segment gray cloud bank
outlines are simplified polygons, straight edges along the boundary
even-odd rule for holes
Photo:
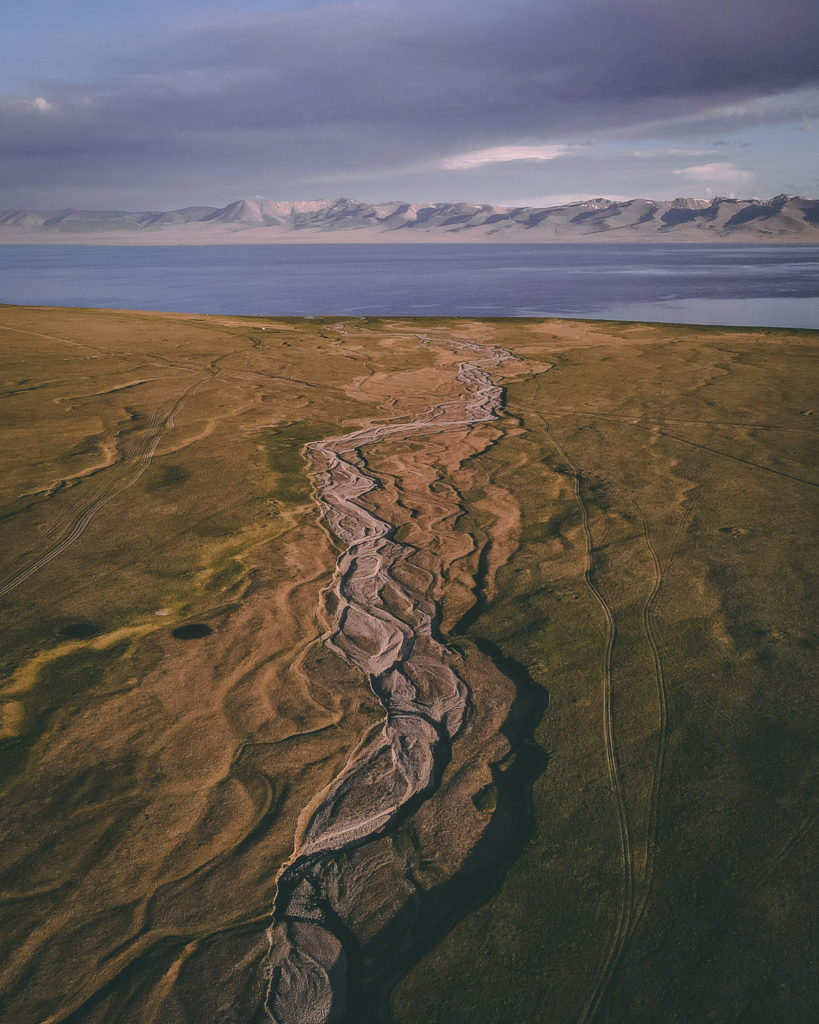
[[[544,0],[379,2],[337,3],[255,17],[212,20],[165,41],[136,40],[118,55],[120,74],[81,82],[42,81],[36,95],[0,98],[0,169],[4,206],[105,197],[156,197],[157,202],[258,188],[281,195],[316,194],[319,182],[387,179],[394,168],[415,168],[421,181],[448,158],[463,152],[507,145],[571,142],[592,134],[628,131],[650,123],[674,124],[680,137],[711,124],[722,130],[755,120],[817,115],[817,106],[788,105],[787,94],[816,86],[819,72],[814,41],[819,37],[819,7],[811,0],[723,0],[722,4],[649,0]],[[781,95],[779,103],[743,110],[743,102]],[[101,56],[89,51],[89,69]]]

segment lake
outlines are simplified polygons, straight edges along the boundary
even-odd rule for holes
[[[323,245],[101,246],[57,245],[0,246],[0,302],[247,315],[354,315],[562,317],[690,323],[819,328],[819,245],[671,245],[395,244]]]

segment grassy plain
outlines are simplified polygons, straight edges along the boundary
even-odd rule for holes
[[[2,687],[0,907],[0,1005],[14,1022],[256,1020],[275,871],[291,852],[296,817],[380,715],[377,701],[352,670],[321,646],[320,592],[331,579],[337,548],[319,522],[301,449],[305,442],[418,411],[453,393],[452,368],[416,335],[502,345],[526,361],[506,368],[504,412],[487,445],[442,459],[420,514],[413,446],[392,442],[368,448],[366,458],[404,508],[401,532],[421,547],[417,527],[445,492],[457,497],[446,522],[451,557],[439,591],[442,633],[454,647],[479,650],[549,697],[527,705],[529,739],[518,776],[505,761],[475,803],[490,818],[503,785],[517,784],[526,822],[499,873],[465,865],[452,914],[396,969],[390,1011],[396,1023],[804,1021],[811,1019],[812,873],[816,850],[814,679],[816,491],[815,332],[554,321],[279,319],[0,307]]]

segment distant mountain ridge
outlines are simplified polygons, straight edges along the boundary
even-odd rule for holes
[[[819,243],[819,200],[783,194],[767,200],[726,198],[612,201],[602,198],[549,207],[504,207],[490,204],[389,202],[372,204],[348,198],[290,202],[261,199],[240,199],[225,207],[193,206],[166,212],[86,211],[67,209],[56,211],[14,210],[0,211],[0,243],[77,242],[100,244],[170,244],[318,242],[664,242]]]

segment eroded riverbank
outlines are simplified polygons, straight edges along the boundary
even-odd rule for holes
[[[427,849],[419,842],[398,856],[393,839],[399,821],[436,790],[452,757],[452,741],[461,731],[468,713],[487,720],[489,716],[475,704],[490,697],[485,687],[469,688],[467,663],[442,643],[437,627],[441,614],[434,597],[442,588],[446,562],[412,560],[418,549],[396,541],[400,510],[382,501],[376,513],[361,500],[383,485],[366,467],[364,449],[385,442],[438,449],[442,446],[474,456],[494,442],[491,436],[466,442],[475,427],[497,419],[503,391],[489,374],[514,358],[509,351],[462,341],[419,336],[422,343],[471,356],[453,372],[458,394],[406,422],[379,424],[307,445],[323,519],[345,549],[337,561],[336,580],[325,601],[330,626],[323,643],[363,675],[385,709],[384,726],[362,740],[328,788],[313,800],[301,817],[294,854],[279,877],[271,946],[267,1009],[276,1022],[340,1020],[396,965],[407,950],[425,940],[421,917],[386,958],[383,950],[362,952],[355,927],[364,912],[386,930],[405,904],[419,902],[424,890],[422,863],[437,859],[447,842],[426,833]],[[514,683],[505,679],[489,699],[500,728],[514,697]],[[463,860],[480,841],[483,830],[474,828],[454,839]],[[480,773],[470,780],[460,800],[475,799],[492,781]],[[390,837],[377,856],[377,872],[363,846],[375,836]],[[457,833],[466,811],[451,809],[441,827]],[[499,763],[510,754],[484,733],[479,740],[492,745]],[[357,945],[355,978],[351,980],[350,945]],[[366,863],[370,881],[366,888],[360,884],[361,862]],[[460,512],[455,506],[446,517],[453,521]],[[448,914],[454,920],[460,908],[451,905]]]

